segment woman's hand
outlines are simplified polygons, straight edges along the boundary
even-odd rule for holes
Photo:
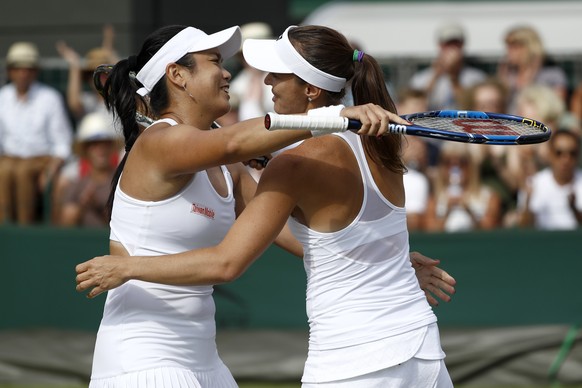
[[[346,107],[341,111],[341,116],[358,120],[362,123],[362,126],[358,132],[361,135],[380,136],[388,132],[388,127],[390,123],[397,124],[410,125],[411,123],[403,119],[396,114],[382,108],[381,106],[369,103],[370,104]]]
[[[264,156],[248,160],[249,161],[243,161],[244,165],[256,170],[259,171],[263,170],[267,165],[270,160],[274,157],[270,154]]]
[[[74,49],[67,45],[65,41],[58,41],[56,44],[56,48],[61,57],[67,62],[70,67],[76,68],[80,68],[81,64],[81,59],[78,53]]]
[[[440,261],[432,259],[417,252],[410,252],[410,258],[412,265],[416,272],[420,287],[424,292],[429,303],[434,306],[438,306],[439,303],[437,298],[448,303],[451,299],[451,295],[455,293],[456,280],[445,271],[437,267]]]
[[[76,291],[81,292],[91,289],[87,296],[88,298],[92,298],[104,292],[120,286],[129,280],[129,276],[125,276],[127,265],[132,258],[127,256],[114,256],[108,255],[94,258],[76,266]]]

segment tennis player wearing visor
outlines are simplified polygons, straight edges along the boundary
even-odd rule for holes
[[[77,291],[92,289],[87,296],[92,297],[106,290],[122,288],[136,280],[186,286],[224,283],[236,279],[268,248],[287,224],[301,244],[307,278],[306,301],[310,327],[309,352],[302,379],[304,387],[402,388],[427,387],[450,388],[452,384],[444,363],[436,319],[419,284],[410,258],[402,177],[405,171],[401,156],[402,135],[366,136],[347,132],[308,139],[272,159],[262,175],[255,195],[223,239],[208,244],[203,248],[157,256],[132,252],[133,257],[103,256],[77,266]],[[395,108],[386,88],[380,66],[374,58],[352,48],[345,37],[333,29],[319,26],[289,27],[279,40],[246,40],[242,51],[248,63],[269,73],[264,81],[272,87],[276,113],[339,115],[354,108],[337,107],[350,81],[355,103],[369,108],[358,118],[369,126],[393,119],[383,112],[395,112]],[[429,290],[451,290],[448,274],[431,272],[431,280],[422,287]],[[170,338],[174,335],[166,330],[159,333]],[[204,387],[218,387],[213,381]]]
[[[104,102],[122,124],[126,153],[117,170],[111,197],[110,250],[111,254],[140,256],[172,254],[215,245],[221,241],[256,191],[256,183],[241,162],[263,155],[312,136],[310,131],[269,132],[265,129],[263,117],[211,130],[212,123],[229,111],[229,82],[232,75],[222,67],[222,62],[240,50],[241,34],[237,26],[209,35],[196,28],[183,26],[168,26],[155,31],[145,41],[139,53],[117,63],[112,69],[103,89]],[[233,377],[221,360],[216,349],[213,292],[212,281],[196,285],[164,284],[132,280],[108,293],[94,351],[90,388],[129,388],[192,387],[233,388],[237,386]],[[359,119],[370,118],[366,133],[375,134],[387,131],[385,123],[397,116],[378,107],[348,107],[342,114]],[[302,255],[301,245],[288,232],[276,242],[298,256]],[[135,120],[138,111],[157,120],[143,131]]]

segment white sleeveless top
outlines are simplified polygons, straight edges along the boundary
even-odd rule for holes
[[[117,288],[108,292],[103,316],[97,337],[93,363],[92,378],[104,378],[131,372],[168,366],[193,370],[210,370],[221,362],[218,357],[215,341],[216,328],[214,319],[215,307],[212,296],[213,286],[173,286],[132,280]],[[221,166],[228,188],[228,197],[221,197],[212,186],[205,170],[196,173],[189,184],[173,197],[159,201],[143,201],[127,196],[117,185],[114,201],[111,223],[111,240],[120,242],[131,255],[153,255],[170,254],[218,244],[235,221],[233,183],[226,166]],[[177,124],[172,120],[164,120],[173,125]]]
[[[350,132],[337,134],[349,144],[357,159],[364,185],[363,202],[359,213],[351,223],[340,231],[328,233],[317,232],[291,218],[289,224],[292,232],[303,245],[304,253],[304,265],[307,276],[306,308],[310,327],[309,352],[302,381],[312,383],[333,381],[358,376],[395,365],[417,355],[426,338],[431,337],[424,347],[423,356],[429,359],[439,359],[444,357],[438,341],[438,329],[433,324],[437,320],[419,285],[409,258],[409,244],[405,209],[391,204],[381,193],[371,175],[359,136]]]

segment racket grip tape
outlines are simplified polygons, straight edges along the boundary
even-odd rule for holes
[[[283,115],[271,112],[265,115],[265,128],[270,130],[285,129],[292,129],[309,130],[321,132],[343,132],[347,130],[351,130],[355,132],[361,128],[361,122],[357,120],[343,117],[312,116],[296,115]],[[405,134],[408,126],[404,125],[391,123],[389,124],[388,133],[396,133]]]
[[[362,126],[359,121],[350,119],[343,117],[315,116],[293,115],[283,115],[270,112],[265,117],[265,127],[270,130],[283,129],[316,130],[316,131],[333,132],[341,132],[352,129],[358,129]]]

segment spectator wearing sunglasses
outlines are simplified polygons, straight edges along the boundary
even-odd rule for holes
[[[525,189],[520,192],[519,203],[521,211],[520,224],[525,227],[534,226],[538,229],[549,230],[569,230],[578,228],[582,223],[582,169],[578,169],[578,161],[580,153],[580,138],[574,131],[560,129],[553,134],[549,142],[549,166],[534,175]]]

